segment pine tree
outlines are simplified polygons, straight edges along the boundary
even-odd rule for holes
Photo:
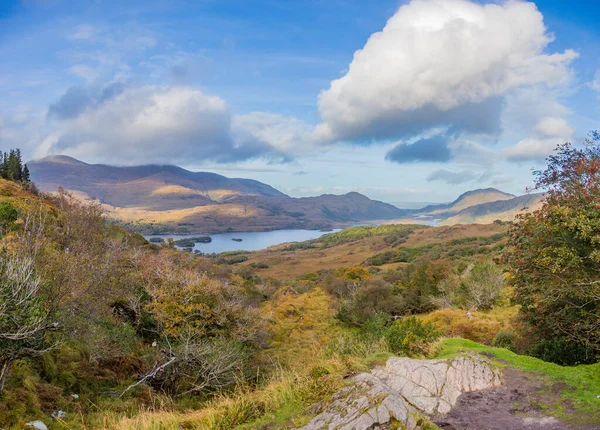
[[[0,178],[6,179],[6,172],[4,160],[4,152],[2,151],[0,151]]]
[[[1,175],[3,179],[8,179],[8,156],[7,152],[4,152],[2,155],[2,166]]]
[[[23,172],[21,152],[19,148],[18,147],[15,151],[15,181],[21,181],[23,176],[22,174]]]
[[[22,181],[28,183],[30,182],[30,173],[27,165],[26,163],[23,167],[22,176]]]
[[[7,152],[0,152],[0,178],[17,182],[30,182],[30,173],[28,167],[22,163],[22,158],[20,149],[12,149]]]

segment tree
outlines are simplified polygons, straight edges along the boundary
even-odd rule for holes
[[[0,153],[0,176],[1,178],[17,182],[30,182],[30,173],[28,167],[22,163],[22,158],[20,149],[10,149],[9,152]]]
[[[23,167],[22,178],[23,182],[30,182],[30,173],[27,165],[26,163]]]
[[[553,155],[548,158],[546,170],[534,172],[536,179],[536,189],[547,191],[542,208],[532,213],[520,215],[518,221],[509,232],[509,246],[504,256],[515,288],[515,300],[521,307],[522,319],[535,338],[533,352],[543,358],[565,364],[596,361],[600,356],[600,133],[593,132],[583,148],[577,148],[568,143],[559,146]]]

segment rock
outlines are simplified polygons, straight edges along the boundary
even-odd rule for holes
[[[67,413],[61,410],[58,410],[51,414],[51,417],[54,419],[61,419],[65,417]]]
[[[37,420],[35,421],[29,422],[25,424],[26,427],[30,427],[34,428],[38,430],[48,430],[48,427],[41,421]]]
[[[359,374],[354,379],[354,385],[348,387],[334,395],[330,404],[301,430],[335,429],[340,430],[363,430],[381,428],[386,428],[394,421],[409,430],[424,428],[428,421],[426,415],[448,413],[462,392],[475,391],[501,385],[500,372],[481,357],[461,357],[449,360],[417,360],[406,358],[391,357],[385,367],[376,368],[370,373]]]

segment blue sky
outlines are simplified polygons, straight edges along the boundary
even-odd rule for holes
[[[554,146],[561,141],[581,142],[589,130],[598,128],[600,85],[600,38],[592,2],[540,1],[536,3],[455,0],[369,1],[364,0],[210,1],[122,1],[0,0],[0,148],[21,147],[29,159],[62,152],[87,161],[116,164],[175,163],[191,169],[262,180],[294,196],[355,191],[394,203],[451,200],[468,189],[491,186],[520,195],[531,182],[531,168],[539,168]]]

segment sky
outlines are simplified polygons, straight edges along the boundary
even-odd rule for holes
[[[20,147],[27,160],[54,154],[67,154],[86,162],[120,165],[176,164],[188,169],[261,180],[294,197],[355,191],[391,203],[451,201],[464,191],[492,186],[519,195],[532,185],[532,169],[543,168],[545,159],[558,144],[568,141],[581,145],[589,131],[600,128],[600,38],[594,1],[541,0],[537,2],[456,0],[198,0],[192,1],[0,0],[0,149]]]

